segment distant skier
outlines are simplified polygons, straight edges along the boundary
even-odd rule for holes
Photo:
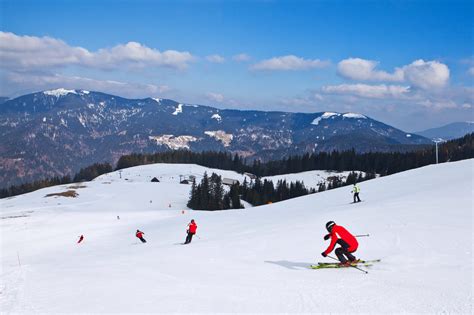
[[[361,201],[359,197],[360,190],[359,186],[355,183],[354,182],[353,188],[354,189],[350,192],[353,193],[353,197],[354,199],[353,203],[359,202]],[[357,198],[357,202],[356,200]]]
[[[320,254],[324,257],[331,253],[337,243],[338,244],[341,245],[334,251],[339,260],[341,265],[348,266],[352,263],[357,262],[356,257],[351,254],[356,251],[358,247],[358,243],[355,237],[342,226],[336,225],[334,221],[330,221],[326,223],[326,228],[328,231],[330,233],[324,236],[324,240],[331,238],[331,242],[328,248]]]
[[[82,234],[79,238],[78,243],[77,241],[78,244],[82,242],[84,238],[84,237]]]
[[[143,237],[144,233],[142,231],[138,230],[136,232],[136,237],[140,239],[143,242],[141,243],[146,243],[146,241]]]
[[[197,234],[196,233],[197,228],[197,224],[195,222],[193,218],[189,224],[188,223],[187,230],[187,236],[184,244],[188,244],[191,243],[193,235]]]

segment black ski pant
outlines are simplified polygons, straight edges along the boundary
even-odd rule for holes
[[[193,233],[188,232],[185,242],[185,244],[187,244],[191,243],[193,235],[195,234]]]
[[[139,239],[143,242],[141,243],[146,243],[146,240],[142,237],[140,238]]]
[[[359,202],[361,201],[359,197],[359,193],[357,192],[358,193],[354,193],[354,203]],[[356,200],[357,197],[357,202]]]
[[[338,247],[335,251],[335,253],[341,263],[345,263],[348,261],[346,260],[353,261],[357,259],[355,258],[348,249],[350,247],[344,240],[340,239],[336,242],[342,247]]]

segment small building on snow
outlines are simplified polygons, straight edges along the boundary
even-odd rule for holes
[[[255,180],[257,177],[257,176],[251,173],[246,172],[243,174],[251,179]]]
[[[222,181],[223,184],[226,185],[233,186],[231,185],[237,184],[238,186],[239,182],[239,181],[234,179],[226,178],[225,177]]]

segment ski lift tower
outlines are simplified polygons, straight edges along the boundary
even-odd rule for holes
[[[446,140],[439,138],[435,138],[437,139],[432,139],[433,142],[435,142],[436,148],[436,164],[440,163],[439,162],[438,151],[438,143],[442,143],[446,142]]]

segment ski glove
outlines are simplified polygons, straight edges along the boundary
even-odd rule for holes
[[[324,240],[328,240],[331,236],[332,235],[328,234],[324,236]]]
[[[323,252],[320,254],[324,257],[327,257],[327,254],[324,252]]]

